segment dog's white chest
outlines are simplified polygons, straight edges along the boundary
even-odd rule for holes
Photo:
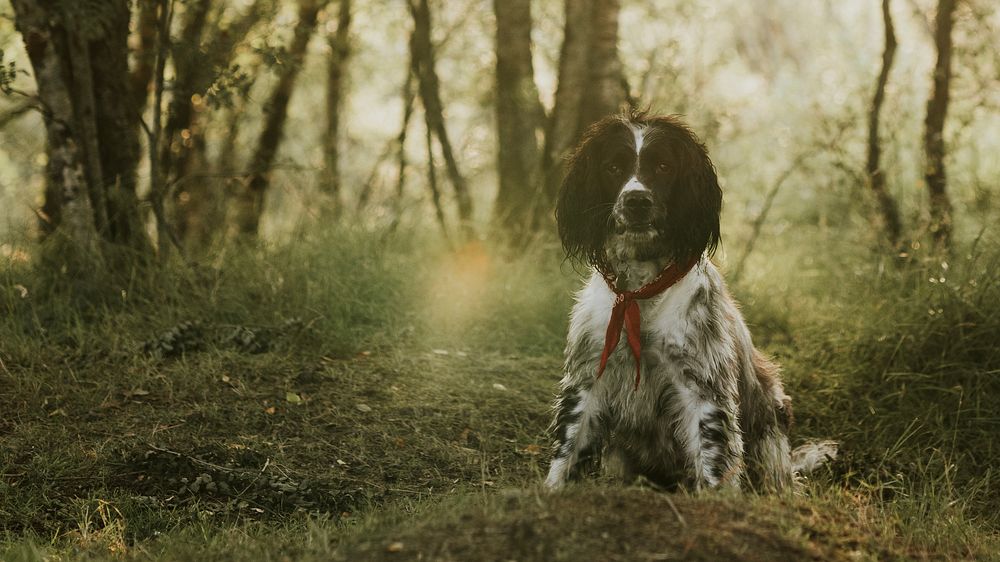
[[[694,295],[707,283],[700,265],[662,294],[647,300],[639,301],[641,314],[641,325],[644,344],[643,351],[662,353],[669,350],[682,351],[690,335],[688,316]],[[585,339],[603,345],[607,332],[615,297],[603,279],[595,273],[578,295],[577,303],[572,314],[569,337],[570,341]],[[631,356],[626,348],[623,337],[615,354]]]
[[[636,363],[624,333],[610,357],[602,378],[592,381],[592,390],[596,398],[607,406],[619,423],[639,426],[648,425],[651,421],[685,407],[691,384],[687,381],[684,368],[694,350],[688,348],[691,337],[688,315],[693,297],[706,281],[700,268],[695,268],[682,280],[659,296],[640,302],[642,342],[640,380],[636,387]],[[600,351],[603,347],[614,302],[614,295],[601,277],[595,275],[580,293],[571,324],[570,342],[590,342],[588,347],[598,353],[584,369],[573,371],[577,377],[596,377]]]

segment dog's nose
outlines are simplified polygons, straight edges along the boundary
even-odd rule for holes
[[[631,223],[647,222],[651,218],[653,207],[653,203],[652,194],[645,190],[629,190],[621,194],[621,205],[624,216]]]

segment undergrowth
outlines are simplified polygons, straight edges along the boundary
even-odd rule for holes
[[[548,407],[558,376],[567,313],[580,277],[553,246],[542,246],[516,258],[483,244],[470,244],[452,253],[424,235],[340,231],[271,247],[233,249],[193,263],[80,273],[8,258],[0,270],[0,507],[0,558],[32,560],[51,552],[156,552],[158,557],[185,559],[181,553],[242,545],[247,560],[298,552],[327,552],[407,521],[449,497],[489,507],[499,489],[534,489],[546,461]],[[942,260],[911,251],[906,261],[822,240],[790,246],[779,238],[761,246],[747,268],[750,276],[733,286],[759,346],[782,362],[797,416],[796,439],[831,438],[843,441],[842,458],[807,483],[810,496],[866,521],[859,528],[889,543],[874,557],[977,557],[999,528],[1000,498],[993,469],[1000,460],[995,438],[1000,417],[1000,249],[985,237]]]
[[[955,520],[976,520],[995,531],[1000,523],[1000,500],[995,471],[1000,455],[996,442],[1000,413],[1000,244],[982,236],[946,258],[911,249],[903,259],[871,254],[832,254],[821,260],[811,253],[804,275],[776,291],[766,278],[786,278],[788,264],[761,264],[758,280],[741,287],[750,297],[749,318],[780,328],[768,347],[785,366],[786,384],[794,397],[800,436],[833,438],[842,442],[841,457],[820,481],[863,491],[904,519],[907,526],[928,540],[948,543],[962,534],[954,529]]]

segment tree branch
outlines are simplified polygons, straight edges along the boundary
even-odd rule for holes
[[[33,110],[37,110],[42,113],[41,105],[32,100],[25,100],[16,104],[12,107],[0,113],[0,128],[4,127],[10,123],[23,116]]]
[[[164,175],[158,157],[162,134],[162,107],[164,88],[164,78],[166,58],[170,49],[170,28],[174,12],[174,0],[158,0],[159,12],[156,37],[156,45],[154,65],[154,97],[152,129],[144,127],[147,133],[150,167],[150,201],[157,224],[157,243],[161,262],[168,260],[171,243],[179,252],[183,253],[179,242],[168,224],[164,207],[165,189]]]
[[[774,201],[781,187],[790,176],[799,169],[806,159],[812,156],[812,152],[799,154],[787,168],[776,178],[765,198],[763,206],[752,224],[752,230],[745,246],[744,252],[734,268],[731,278],[734,283],[739,280],[743,272],[746,261],[753,250],[757,239],[771,209]]]

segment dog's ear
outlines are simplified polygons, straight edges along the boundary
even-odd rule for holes
[[[563,248],[571,259],[588,259],[597,253],[603,244],[605,229],[600,221],[601,206],[598,171],[593,148],[594,138],[587,136],[567,161],[565,175],[559,190],[555,213],[558,231]]]
[[[697,164],[693,168],[690,180],[693,191],[697,196],[695,207],[700,218],[698,222],[701,227],[701,231],[698,237],[699,254],[706,251],[710,256],[714,254],[721,240],[720,227],[720,219],[723,195],[719,184],[716,170],[704,145],[694,138],[696,149]]]
[[[674,258],[678,261],[684,261],[695,258],[705,252],[712,256],[720,242],[720,217],[722,202],[722,192],[718,182],[717,173],[705,147],[692,132],[684,128],[686,138],[682,143],[680,159],[683,163],[680,167],[681,172],[677,179],[676,199],[670,206],[680,214],[669,219],[670,239],[673,246]]]

